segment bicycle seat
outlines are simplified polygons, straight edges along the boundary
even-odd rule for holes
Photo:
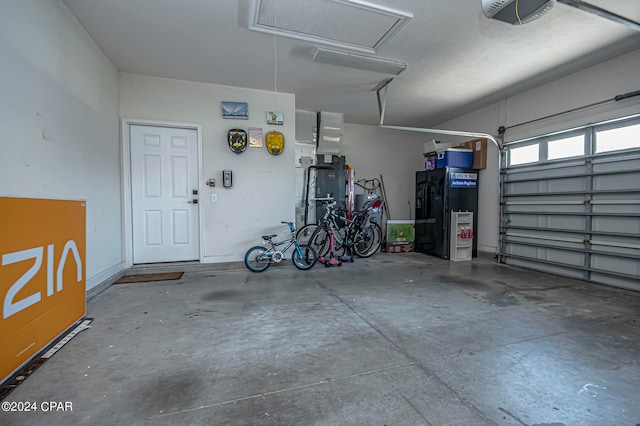
[[[381,207],[382,203],[382,201],[378,199],[379,200],[375,200],[372,204],[367,206],[362,212],[369,212],[373,210],[378,209]]]
[[[262,237],[263,239],[268,241],[269,240],[270,240],[276,236],[278,235],[276,234],[272,234],[274,235],[263,235]]]

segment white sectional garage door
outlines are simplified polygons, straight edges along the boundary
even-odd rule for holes
[[[500,253],[503,262],[524,267],[640,291],[640,119],[636,118],[608,123],[508,144],[503,161],[501,201],[502,205]]]

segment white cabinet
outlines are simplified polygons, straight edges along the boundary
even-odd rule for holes
[[[475,232],[473,228],[473,212],[459,212],[451,211],[450,242],[450,261],[468,261],[472,260],[473,240]]]

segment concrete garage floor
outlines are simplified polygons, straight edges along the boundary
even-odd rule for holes
[[[190,266],[180,281],[114,285],[88,302],[88,316],[95,318],[91,328],[79,334],[8,397],[7,401],[71,401],[73,412],[0,413],[2,425],[125,425],[148,424],[175,425],[225,424],[268,425],[636,425],[640,423],[640,294],[496,264],[491,259],[477,259],[469,263],[452,263],[417,253],[383,254],[335,269],[318,266],[309,272],[297,271],[289,261],[257,275],[236,264],[224,270],[214,265]]]

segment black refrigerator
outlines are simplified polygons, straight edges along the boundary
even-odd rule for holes
[[[474,236],[472,248],[472,257],[477,257],[477,237],[478,195],[479,170],[447,167],[433,170],[416,172],[415,232],[415,251],[449,259],[449,249],[451,211],[466,211],[473,212],[473,228]]]

